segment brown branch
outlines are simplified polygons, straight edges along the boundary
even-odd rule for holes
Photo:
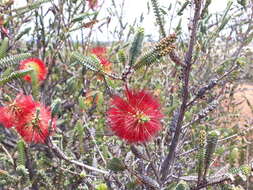
[[[201,0],[195,0],[195,11],[193,21],[193,25],[189,43],[188,47],[188,51],[185,56],[185,58],[183,70],[183,88],[182,103],[180,107],[179,115],[177,121],[175,134],[172,140],[172,142],[169,149],[169,153],[166,157],[162,164],[160,174],[161,172],[161,179],[163,182],[166,178],[169,172],[170,166],[173,164],[175,156],[175,152],[179,141],[179,139],[181,132],[182,124],[184,117],[187,105],[187,103],[189,95],[189,78],[191,69],[192,61],[192,57],[195,43],[198,24],[199,18],[200,18]]]
[[[199,190],[205,188],[209,186],[213,186],[219,184],[221,184],[227,181],[231,181],[231,179],[226,175],[221,175],[219,176],[214,176],[210,178],[206,181],[201,183],[201,184],[197,186],[199,187],[192,187],[191,190]],[[185,176],[179,177],[172,175],[172,177],[177,179],[178,180],[182,180],[190,182],[197,182],[197,176]]]
[[[101,173],[107,175],[110,173],[107,171],[103,170],[87,165],[75,160],[73,160],[66,156],[63,151],[59,149],[56,145],[52,143],[52,142],[48,137],[46,144],[47,142],[47,145],[54,153],[58,158],[66,161],[70,163],[81,167],[87,169],[85,170],[93,171],[99,173]]]
[[[201,184],[197,187],[190,189],[193,190],[199,190],[205,188],[209,186],[213,186],[219,184],[221,184],[227,181],[230,181],[232,179],[228,178],[222,178],[224,179],[220,179],[216,181],[208,182]]]

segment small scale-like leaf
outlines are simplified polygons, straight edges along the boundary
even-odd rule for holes
[[[77,52],[73,52],[71,56],[71,59],[78,63],[83,64],[87,69],[97,72],[101,70],[100,67],[100,63],[99,59],[94,56],[85,56]]]
[[[0,59],[0,68],[3,69],[19,63],[21,61],[27,58],[31,57],[31,53],[23,53],[21,54],[13,55]]]
[[[8,38],[4,38],[1,42],[0,51],[0,59],[6,56],[9,45],[8,46],[9,42]]]

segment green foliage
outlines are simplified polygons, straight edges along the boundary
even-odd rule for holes
[[[10,175],[7,171],[1,170],[0,171],[0,186],[8,185],[10,184],[14,184],[19,180],[14,176]]]
[[[157,182],[157,181],[148,176],[140,175],[137,176],[139,181],[140,181],[144,184],[152,189],[156,189],[155,190],[159,189],[160,186]]]
[[[248,2],[246,1],[248,0],[237,0],[237,3],[241,5],[245,10]]]
[[[159,43],[156,44],[154,48],[152,48],[146,52],[141,56],[133,67],[136,71],[137,70],[146,65],[147,66],[159,61],[162,57],[168,54],[176,47],[172,46],[176,39],[176,37],[175,35],[171,35],[167,37],[162,39]]]
[[[0,60],[1,84],[20,78],[25,74],[18,70],[18,62],[32,55],[22,57],[14,57],[20,52],[33,51],[36,56],[42,57],[48,67],[47,81],[38,82],[33,71],[26,71],[33,78],[32,85],[22,80],[1,87],[0,106],[5,105],[21,91],[27,95],[32,93],[37,100],[48,106],[51,105],[52,116],[57,118],[57,129],[52,138],[42,145],[28,144],[25,161],[19,161],[20,154],[15,145],[17,141],[15,128],[7,129],[1,125],[1,144],[7,147],[0,155],[0,183],[4,189],[14,188],[23,189],[86,189],[131,189],[135,190],[146,189],[161,189],[174,190],[194,188],[210,183],[221,174],[223,177],[223,165],[219,168],[218,163],[234,166],[234,172],[225,173],[224,177],[237,180],[234,183],[246,186],[244,180],[249,176],[250,167],[241,164],[248,163],[247,157],[252,155],[251,143],[244,144],[246,138],[234,137],[235,134],[248,133],[249,123],[243,125],[229,122],[226,117],[237,118],[238,114],[224,112],[234,110],[226,107],[218,100],[227,101],[228,96],[229,107],[234,102],[230,88],[235,79],[230,76],[222,76],[233,68],[249,70],[248,80],[252,81],[251,72],[252,52],[251,47],[242,47],[252,41],[252,30],[246,35],[245,30],[250,24],[248,16],[249,4],[235,5],[229,1],[225,11],[217,13],[207,13],[212,0],[187,0],[167,3],[159,7],[159,0],[147,1],[148,7],[152,5],[161,37],[166,37],[166,31],[176,33],[178,40],[171,36],[155,44],[153,36],[157,36],[157,32],[149,31],[145,39],[143,29],[135,30],[139,26],[144,26],[142,22],[149,10],[132,22],[125,18],[124,1],[112,1],[113,6],[106,7],[106,15],[99,15],[100,7],[104,11],[105,6],[101,4],[93,9],[87,6],[87,1],[68,0],[49,3],[38,9],[44,1],[31,1],[29,5],[17,9],[12,5],[4,7],[0,5],[4,18],[0,16],[1,28],[9,31],[10,38],[2,40],[0,50]],[[162,129],[152,141],[144,144],[140,143],[134,145],[113,137],[114,134],[108,126],[107,111],[111,105],[110,100],[114,94],[126,99],[124,92],[125,85],[135,89],[148,89],[159,101],[164,114]],[[182,90],[186,68],[184,64],[185,53],[188,49],[191,36],[194,11],[194,2],[201,2],[201,16],[192,55],[193,60],[189,75],[188,97],[185,101],[187,105],[182,121],[178,117],[184,96]],[[175,159],[171,159],[169,172],[173,176],[167,176],[161,180],[161,164],[170,151],[168,147],[172,141],[175,130],[171,123],[180,124],[179,120],[183,126],[175,152]],[[95,46],[103,46],[109,50],[105,56],[111,63],[111,69],[119,74],[118,79],[104,71],[104,67],[96,55],[90,56],[90,49]],[[220,132],[219,150],[215,150],[218,136],[204,133],[212,129]],[[220,183],[205,188],[209,190],[226,190]],[[227,188],[235,190],[243,188],[228,184],[234,181],[226,180]],[[103,42],[98,31],[109,39],[114,38],[109,42]],[[217,166],[211,167],[214,155],[217,156]],[[236,53],[240,46],[239,55],[244,55],[246,59],[238,59]],[[240,82],[244,80],[244,74],[239,72]],[[35,22],[35,27],[27,27],[31,21]],[[141,70],[141,68],[152,65],[152,69]],[[206,127],[205,130],[199,128],[199,122]],[[251,100],[247,100],[248,107],[252,107]],[[94,22],[94,27],[85,24]],[[87,92],[97,92],[89,96]],[[252,184],[248,184],[248,189],[252,189]],[[189,16],[185,15],[189,8]],[[216,108],[215,114],[210,112]],[[187,183],[179,180],[184,178]],[[169,53],[171,59],[166,59]],[[6,46],[8,39],[10,46]],[[224,126],[225,121],[229,127]],[[129,39],[134,39],[131,44]],[[139,71],[133,74],[133,70]]]
[[[39,98],[39,82],[38,75],[35,70],[34,70],[30,72],[31,79],[32,89],[32,93],[34,100],[37,100],[38,102]]]
[[[230,176],[229,174],[231,180],[234,180],[235,177],[238,176],[244,181],[248,180],[247,179],[247,176],[248,178],[251,174],[251,167],[248,165],[243,165],[237,168],[238,167],[235,167],[230,169],[229,172]]]
[[[3,78],[0,78],[0,86],[4,85],[9,82],[13,80],[19,79],[23,77],[28,74],[31,74],[34,70],[30,68],[28,69],[26,69],[13,72],[8,76]]]
[[[190,190],[190,188],[188,184],[184,181],[180,181],[176,186],[174,189],[175,190]]]
[[[86,18],[91,17],[89,16],[93,16],[98,14],[98,12],[95,12],[91,13],[82,13],[74,17],[72,21],[70,22],[79,22]]]
[[[218,133],[215,131],[210,132],[207,136],[207,142],[205,156],[204,165],[205,163],[204,174],[204,178],[206,177],[209,167],[213,158],[213,153],[214,155],[215,150],[218,140]]]
[[[16,14],[15,16],[27,13],[28,12],[38,8],[43,4],[52,1],[50,0],[37,0],[37,1],[29,3],[28,5],[12,10],[12,12],[15,12]]]
[[[106,184],[102,183],[103,184],[100,184],[95,187],[96,189],[97,190],[108,190],[108,188]]]
[[[119,159],[118,158],[114,158],[109,161],[107,166],[108,168],[109,169],[115,172],[121,172],[125,170],[126,168],[125,164]]]
[[[21,61],[27,58],[31,57],[31,53],[23,53],[21,54],[13,55],[0,59],[0,68],[3,69],[19,63]]]
[[[248,36],[245,42],[246,45],[250,44],[252,42],[253,38],[253,32],[251,32]],[[253,27],[252,28],[253,30]]]
[[[212,1],[213,0],[206,0],[205,3],[204,7],[201,13],[201,18],[202,18],[206,15],[208,15],[208,8]]]
[[[52,182],[52,178],[51,180],[50,178],[46,172],[42,169],[40,169],[37,173],[37,174],[40,179],[40,181],[42,181],[46,184],[49,189],[53,189],[54,187]]]
[[[160,33],[162,37],[166,37],[166,33],[164,27],[164,20],[163,22],[159,6],[158,0],[151,0],[152,5],[153,9],[156,19],[157,24],[159,25]]]
[[[106,75],[113,78],[118,79],[119,77],[113,74],[108,73],[103,70],[101,64],[100,65],[100,60],[95,56],[85,56],[77,52],[73,52],[71,55],[71,60],[74,61],[74,64],[79,63],[77,64],[81,64],[86,68],[92,71],[101,73],[102,74]]]
[[[138,61],[134,66],[133,68],[136,70],[137,70],[146,65],[148,66],[154,63],[159,61],[160,58],[157,52],[153,49],[152,49],[148,51],[143,54]]]
[[[8,38],[4,38],[1,42],[0,51],[0,59],[4,58],[7,54],[7,52],[9,45],[9,39]]]
[[[17,35],[15,39],[16,41],[20,40],[23,36],[29,33],[31,29],[31,27],[27,27],[29,28],[26,28]]]
[[[79,147],[80,153],[84,153],[83,139],[85,134],[84,126],[81,120],[78,120],[75,126],[75,130],[77,134],[78,141],[80,142]]]
[[[18,165],[23,165],[24,167],[26,162],[25,151],[25,144],[23,140],[22,139],[18,141],[17,144],[18,158]]]
[[[183,16],[183,12],[190,3],[190,1],[186,0],[188,1],[185,1],[180,9],[177,13],[177,15],[181,16],[182,14]]]
[[[60,112],[61,99],[60,98],[56,98],[58,99],[54,100],[52,104],[51,103],[52,115],[53,117],[59,114]]]
[[[29,174],[28,169],[23,165],[18,165],[16,168],[16,170],[18,174],[19,175],[25,178],[27,178]]]
[[[198,181],[199,183],[203,175],[204,162],[205,156],[205,152],[206,136],[206,132],[205,130],[201,130],[199,136],[199,143],[198,141],[199,146],[199,150],[197,154],[198,164],[197,170],[198,172]]]
[[[220,24],[217,29],[216,32],[217,33],[219,33],[225,26],[228,22],[230,20],[231,16],[228,16],[229,10],[231,9],[233,2],[234,1],[228,1],[226,9],[222,17]]]
[[[100,71],[100,63],[99,59],[94,56],[84,56],[81,54],[77,52],[73,52],[71,56],[71,59],[75,61],[80,64],[84,65],[87,69],[97,72]]]
[[[118,58],[119,62],[125,65],[127,60],[124,50],[119,50],[118,54]]]
[[[17,165],[16,169],[17,173],[25,178],[27,178],[27,177],[29,173],[26,167],[26,160],[25,147],[25,143],[22,139],[17,142],[17,148],[18,154]]]
[[[132,66],[136,61],[138,57],[141,52],[144,36],[144,30],[143,28],[139,28],[135,36],[130,48],[129,53],[129,65]]]

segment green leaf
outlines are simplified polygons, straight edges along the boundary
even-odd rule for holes
[[[187,0],[187,2],[186,0],[180,9],[177,13],[177,15],[181,16],[182,14],[183,16],[183,12],[190,3],[191,2]]]
[[[108,190],[108,188],[106,184],[103,183],[98,185],[94,188],[97,190]]]
[[[218,140],[218,133],[215,131],[213,131],[209,133],[207,137],[207,142],[205,156],[204,165],[205,163],[204,178],[205,178],[207,174],[208,170],[209,167],[213,158],[213,155],[215,151]]]
[[[119,50],[118,55],[118,59],[120,63],[125,64],[127,59],[125,54],[124,50]]]
[[[84,13],[80,14],[73,18],[74,19],[70,22],[77,22],[81,21],[86,18],[90,16],[97,15],[98,13],[99,12],[95,12],[93,13]]]
[[[25,142],[23,140],[19,140],[17,143],[18,157],[18,158],[17,164],[19,165],[23,165],[24,167],[26,162],[25,151]]]
[[[12,72],[9,76],[2,78],[0,78],[0,86],[4,85],[9,82],[16,79],[24,77],[26,75],[31,73],[32,71],[33,73],[33,69],[29,68],[30,69],[21,70],[14,72]]]
[[[71,59],[75,61],[80,64],[83,64],[87,69],[97,72],[101,70],[100,66],[100,62],[98,58],[94,56],[85,56],[77,52],[73,52],[71,56]]]
[[[164,20],[163,22],[159,6],[158,0],[151,0],[151,2],[153,9],[156,19],[156,21],[159,27],[161,35],[163,36],[161,37],[166,37],[166,33],[164,27]]]
[[[1,42],[0,51],[0,59],[6,56],[7,55],[7,51],[9,46],[9,39],[8,38],[4,38]]]
[[[119,159],[118,158],[114,158],[108,162],[108,167],[107,165],[108,169],[109,169],[115,172],[118,172],[123,171],[127,168],[126,167],[123,162]]]
[[[139,28],[135,36],[130,48],[129,53],[129,64],[130,66],[133,65],[136,61],[141,52],[143,40],[144,38],[144,30],[143,28]]]
[[[51,105],[52,112],[52,116],[53,116],[57,115],[60,111],[61,100],[62,99],[58,98],[56,100],[55,99]]]
[[[176,40],[176,35],[174,34],[170,35],[169,36],[162,39],[152,48],[146,52],[141,56],[133,67],[134,70],[137,70],[146,65],[147,66],[159,61],[162,57],[170,53],[175,47],[173,44]]]
[[[12,9],[11,12],[15,12],[17,14],[15,15],[13,16],[20,16],[21,14],[25,14],[25,13],[37,8],[39,8],[42,4],[52,1],[50,0],[38,0],[38,1],[30,3],[25,6],[14,9]],[[5,12],[8,13],[10,12],[10,11]]]
[[[190,190],[190,188],[188,184],[184,181],[180,181],[176,186],[174,189],[175,190]]]
[[[16,36],[15,41],[17,41],[23,37],[24,35],[28,34],[31,29],[31,27],[27,27],[29,28],[26,28],[22,31]]]
[[[3,69],[19,63],[21,61],[27,58],[31,57],[31,53],[23,53],[21,54],[13,55],[0,59],[0,68]]]
[[[204,165],[205,154],[205,150],[204,147],[205,149],[206,138],[206,132],[203,128],[203,130],[200,130],[199,139],[198,138],[199,150],[197,155],[198,163],[197,167],[198,177],[198,182],[200,182],[201,178],[202,180]]]

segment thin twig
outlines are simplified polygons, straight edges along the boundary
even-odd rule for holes
[[[67,157],[62,150],[59,149],[59,146],[58,148],[55,144],[54,145],[50,139],[47,139],[47,143],[46,141],[48,147],[54,152],[57,157],[66,161],[72,164],[85,168],[85,169],[99,173],[101,173],[107,175],[109,174],[109,172],[104,170],[100,169],[87,165],[75,160],[73,160]]]

